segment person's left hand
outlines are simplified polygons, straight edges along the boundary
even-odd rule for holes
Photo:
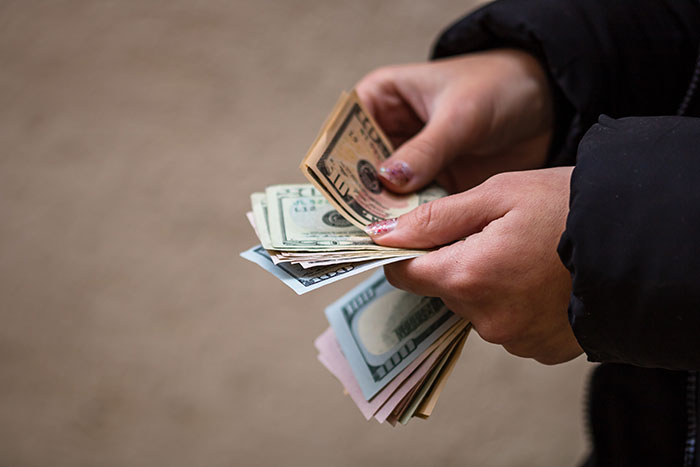
[[[555,364],[570,360],[583,353],[568,322],[567,309],[571,287],[570,274],[559,259],[556,250],[568,213],[569,184],[572,167],[497,174],[471,190],[425,204],[395,220],[379,222],[368,227],[367,231],[379,245],[410,248],[430,248],[443,245],[440,249],[414,259],[385,266],[386,279],[394,286],[420,295],[440,297],[451,310],[469,320],[481,337],[490,342],[502,345],[512,354],[533,358],[542,363]]]

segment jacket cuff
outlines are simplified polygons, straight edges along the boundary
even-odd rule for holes
[[[700,259],[698,244],[700,236],[700,159],[696,156],[700,143],[700,119],[684,117],[635,117],[616,120],[602,116],[581,141],[577,164],[572,175],[569,217],[558,248],[560,259],[572,274],[572,292],[569,309],[569,319],[575,335],[591,361],[618,362],[640,366],[684,370],[700,368]]]

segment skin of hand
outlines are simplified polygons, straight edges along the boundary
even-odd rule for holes
[[[578,356],[582,351],[568,322],[567,309],[571,287],[570,275],[557,256],[556,249],[565,225],[568,209],[569,185],[572,167],[556,168],[497,174],[473,189],[425,204],[398,218],[369,226],[367,230],[376,243],[388,246],[411,248],[430,248],[446,245],[423,256],[385,266],[386,277],[392,285],[419,295],[440,297],[451,310],[471,321],[474,328],[486,341],[504,346],[506,350],[515,355],[532,358],[544,364],[562,363]]]
[[[379,170],[384,184],[391,190],[400,193],[413,192],[436,179],[449,192],[459,192],[475,186],[494,174],[507,171],[541,168],[546,159],[551,137],[553,114],[550,85],[540,63],[530,54],[514,49],[497,49],[424,63],[383,67],[372,72],[359,81],[355,88],[361,100],[397,149]]]

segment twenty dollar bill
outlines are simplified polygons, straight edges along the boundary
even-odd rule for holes
[[[435,185],[413,194],[396,194],[389,191],[380,182],[378,174],[379,167],[391,154],[393,150],[389,141],[369,113],[360,102],[356,91],[342,95],[301,165],[301,170],[307,178],[349,222],[361,228],[374,222],[397,217],[424,203],[445,196],[446,192]]]

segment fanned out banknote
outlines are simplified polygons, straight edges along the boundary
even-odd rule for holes
[[[251,248],[241,253],[242,257],[258,265],[275,276],[286,285],[300,295],[340,280],[405,258],[399,257],[387,258],[355,263],[340,263],[333,265],[322,266],[306,269],[297,264],[287,263],[281,263],[275,264],[268,251],[260,245]]]
[[[261,243],[240,254],[265,269],[299,294],[307,292],[350,276],[394,262],[409,259],[429,252],[422,250],[410,250],[376,245],[362,229],[370,223],[396,217],[446,194],[440,187],[432,186],[414,194],[400,195],[385,190],[378,177],[379,166],[392,154],[391,144],[353,91],[342,94],[302,162],[301,169],[311,184],[274,185],[251,195],[251,211],[246,215]],[[326,314],[331,326],[315,342],[319,359],[341,382],[366,419],[374,418],[381,423],[406,424],[412,417],[429,418],[460,354],[470,329],[469,323],[456,316],[437,298],[421,297],[393,288],[380,271],[327,307]]]
[[[307,184],[277,185],[268,187],[264,193],[253,193],[251,197],[252,211],[248,213],[248,218],[261,243],[240,255],[261,266],[299,294],[305,293],[344,278],[403,259],[413,258],[427,251],[384,247],[375,244],[365,232],[349,223],[314,186]]]

